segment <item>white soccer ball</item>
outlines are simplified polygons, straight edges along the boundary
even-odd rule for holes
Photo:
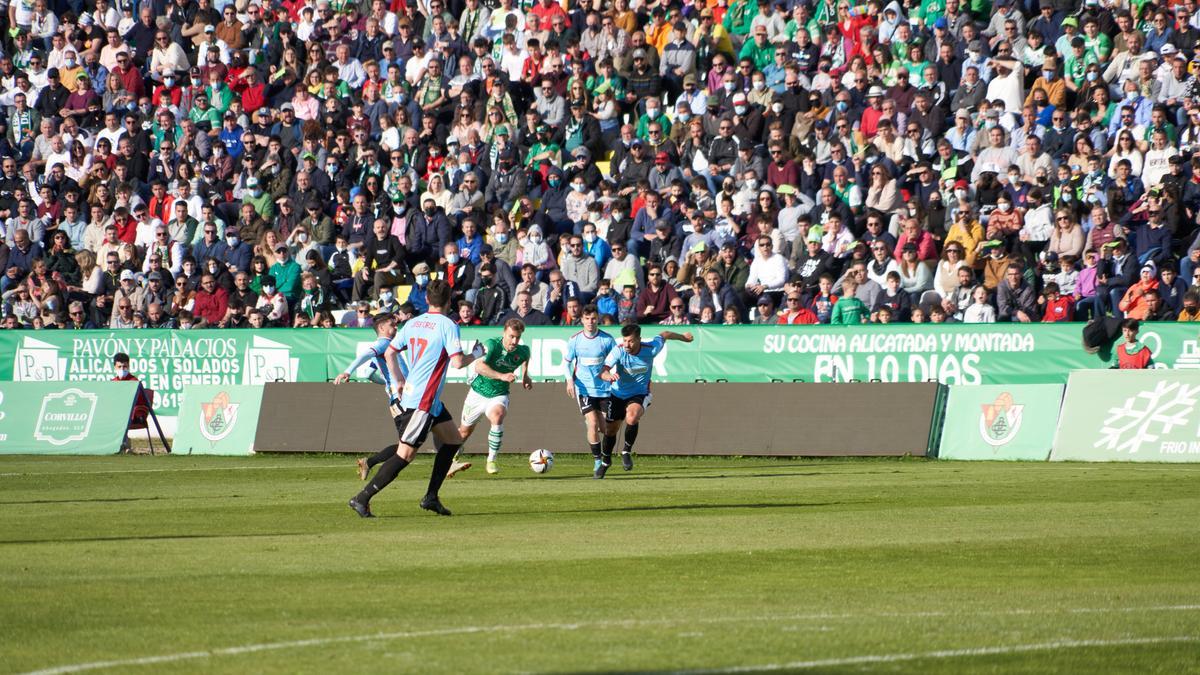
[[[553,465],[554,461],[554,456],[551,451],[543,449],[538,449],[531,453],[529,457],[529,464],[531,469],[534,473],[543,474],[549,472]]]

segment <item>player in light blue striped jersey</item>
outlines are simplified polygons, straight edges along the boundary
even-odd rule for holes
[[[594,460],[594,474],[600,470],[602,459],[602,437],[604,432],[610,385],[601,378],[605,358],[617,345],[612,336],[599,329],[599,310],[593,303],[582,309],[581,320],[584,329],[572,336],[568,342],[565,356],[567,393],[577,404],[584,417],[588,444]]]
[[[680,334],[665,330],[647,342],[641,339],[641,327],[633,322],[623,326],[621,344],[610,352],[606,358],[601,377],[611,384],[607,415],[607,427],[603,444],[601,465],[597,469],[596,478],[602,478],[611,462],[611,455],[616,443],[616,434],[623,422],[625,426],[624,444],[621,456],[624,470],[629,471],[633,468],[632,449],[637,437],[640,420],[651,403],[650,384],[654,360],[664,350],[666,341],[675,340],[689,343],[693,341],[693,336],[690,332]]]

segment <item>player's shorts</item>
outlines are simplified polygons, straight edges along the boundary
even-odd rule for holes
[[[610,399],[609,397],[591,396],[583,394],[577,394],[577,401],[581,414],[585,415],[593,411],[599,411],[602,415],[606,415]]]
[[[628,398],[622,398],[614,396],[610,397],[606,418],[608,422],[624,421],[625,417],[627,406],[631,404],[640,404],[643,408],[647,408],[651,405],[652,397],[650,393],[643,395],[635,395]]]
[[[452,416],[443,405],[441,410],[437,415],[433,415],[427,411],[416,409],[400,409],[399,414],[394,414],[393,418],[398,432],[400,441],[414,448],[419,448],[423,443],[432,427],[443,422],[453,422]],[[399,406],[392,406],[393,412]]]
[[[497,404],[507,409],[509,405],[509,395],[486,397],[473,389],[469,390],[464,402],[461,418],[462,426],[472,426],[489,410]]]

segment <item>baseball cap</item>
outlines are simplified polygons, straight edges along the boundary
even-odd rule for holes
[[[1065,26],[1069,26],[1078,27],[1078,20],[1074,17],[1068,17],[1063,20],[1061,25],[1065,27]]]
[[[121,272],[119,276],[119,280],[122,281],[130,280],[131,281],[135,279],[135,274],[130,270],[126,269]]]
[[[934,29],[944,30],[948,28],[948,21],[943,17],[939,17],[934,23]]]
[[[429,274],[430,269],[427,263],[423,262],[418,262],[412,269],[413,275],[425,274]]]
[[[579,146],[572,151],[572,156],[576,158],[583,158],[585,159],[590,158],[590,150],[585,146]]]
[[[153,271],[148,276],[148,280],[153,281],[162,281],[163,277],[159,271]]]
[[[665,163],[669,161],[669,155],[666,151],[661,151],[656,154],[655,159],[656,163],[660,162]]]
[[[259,187],[259,181],[257,177],[251,176],[246,182],[246,186],[250,188]]]

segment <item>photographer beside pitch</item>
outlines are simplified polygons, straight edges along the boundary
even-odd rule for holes
[[[462,353],[459,328],[445,313],[450,305],[451,288],[441,279],[430,282],[426,292],[428,312],[408,321],[393,339],[384,356],[401,411],[397,418],[398,429],[403,425],[395,455],[383,462],[375,476],[348,504],[362,517],[373,517],[369,504],[371,499],[394,480],[410,462],[431,430],[441,446],[437,450],[426,494],[419,504],[421,508],[446,516],[452,514],[439,500],[439,490],[463,441],[457,426],[441,399],[448,368],[467,368],[479,355],[479,345],[471,355]],[[402,369],[399,358],[400,351],[406,351],[407,377]]]
[[[603,443],[601,462],[595,470],[594,478],[603,479],[611,462],[611,456],[616,444],[616,435],[623,421],[625,425],[624,445],[621,455],[624,470],[629,471],[633,468],[632,450],[638,434],[639,423],[651,401],[650,382],[654,360],[664,349],[666,341],[673,340],[690,343],[695,339],[690,332],[682,334],[666,331],[644,343],[641,338],[641,326],[630,323],[621,329],[622,342],[607,355],[600,377],[611,385],[607,411],[607,428]]]

